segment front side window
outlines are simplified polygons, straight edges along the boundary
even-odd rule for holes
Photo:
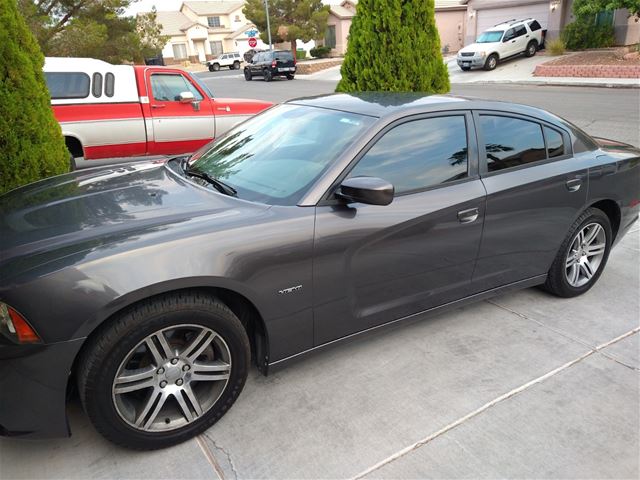
[[[213,28],[220,27],[221,25],[219,16],[210,16],[212,17],[207,17],[208,26]]]
[[[481,34],[477,39],[476,43],[492,43],[499,42],[502,38],[504,31],[488,31]]]
[[[504,41],[510,40],[513,39],[515,36],[515,30],[516,29],[512,28],[508,30],[507,30],[504,36],[503,42]]]
[[[177,74],[151,74],[151,85],[153,97],[155,100],[162,101],[179,101],[180,94],[183,92],[192,92],[196,100],[202,100],[203,97],[197,89],[181,75]]]
[[[82,72],[45,72],[45,77],[52,99],[74,99],[85,98],[89,96],[90,88],[90,77],[86,74]]]
[[[361,159],[348,176],[352,177],[363,176],[379,177],[393,184],[397,194],[421,190],[467,177],[468,160],[466,123],[464,115],[432,118],[406,122],[388,131]]]
[[[187,54],[186,45],[184,44],[173,44],[172,47],[173,51],[174,59],[185,59],[187,58]]]
[[[488,171],[491,172],[519,166],[546,159],[545,145],[541,125],[535,122],[510,117],[487,115],[480,115],[480,123],[484,139]]]
[[[205,173],[228,184],[237,190],[239,198],[274,205],[295,205],[310,187],[337,158],[350,145],[376,120],[371,117],[314,107],[284,104],[270,109],[241,124],[193,155],[191,167],[195,172]]]

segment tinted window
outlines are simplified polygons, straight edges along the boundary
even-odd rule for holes
[[[365,155],[351,172],[349,177],[364,176],[378,177],[393,183],[396,193],[414,191],[467,177],[467,160],[466,122],[464,116],[452,116],[412,121],[400,125],[387,132]]]
[[[547,145],[548,155],[549,158],[552,158],[564,155],[566,153],[564,145],[563,137],[561,133],[553,129],[544,126],[544,133]]]
[[[526,28],[522,25],[515,27],[515,37],[518,37],[526,34]]]
[[[489,172],[510,168],[546,159],[545,147],[541,126],[537,123],[514,118],[496,116],[482,115],[480,121],[485,144],[487,163]]]
[[[105,93],[107,97],[113,97],[114,93],[114,87],[115,79],[114,74],[110,73],[107,73],[105,77]]]
[[[276,60],[280,60],[285,61],[293,60],[293,56],[291,52],[275,52],[274,56]]]
[[[62,99],[85,98],[89,95],[90,83],[90,79],[87,74],[80,72],[45,72],[46,80],[52,99]]]
[[[529,23],[530,30],[532,31],[536,31],[541,29],[541,26],[538,21],[535,20]]]
[[[202,100],[202,96],[194,86],[181,75],[171,74],[153,74],[151,77],[151,86],[154,99],[162,101],[179,101],[179,97],[182,92],[192,92],[196,100]]]
[[[101,97],[102,93],[102,80],[103,78],[101,73],[94,73],[93,75],[92,88],[92,93],[94,97]]]

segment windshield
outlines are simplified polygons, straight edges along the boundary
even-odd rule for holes
[[[192,156],[190,170],[218,179],[237,190],[237,196],[247,200],[276,205],[295,205],[309,188],[344,150],[376,120],[371,117],[314,107],[286,104],[272,108],[240,125]]]
[[[477,39],[476,43],[494,43],[500,41],[504,32],[505,31],[488,31],[481,34],[479,38]]]

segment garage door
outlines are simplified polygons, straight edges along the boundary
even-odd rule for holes
[[[526,5],[522,6],[477,10],[477,29],[476,31],[478,36],[487,29],[492,27],[497,24],[513,19],[518,20],[531,17],[539,21],[543,29],[547,29],[549,13],[549,2]]]

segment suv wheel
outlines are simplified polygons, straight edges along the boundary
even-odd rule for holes
[[[251,81],[252,79],[252,74],[250,70],[246,68],[245,68],[244,72],[244,76],[246,81]]]
[[[493,53],[487,59],[484,66],[484,69],[489,71],[494,70],[497,66],[498,62],[498,58],[497,54]]]
[[[234,61],[232,68],[232,69],[236,69],[236,70],[240,69],[240,62],[238,61]]]
[[[269,82],[272,80],[273,76],[271,71],[267,69],[263,71],[263,77],[264,81]]]
[[[289,73],[287,74],[286,75],[287,80],[293,80],[294,78],[294,74]]]
[[[524,54],[528,57],[533,57],[536,53],[538,49],[538,45],[536,41],[535,40],[531,41],[530,41]]]
[[[79,362],[78,387],[82,403],[90,419],[99,432],[114,443],[131,448],[147,450],[166,447],[187,440],[209,428],[222,417],[238,397],[245,383],[250,362],[250,349],[247,334],[240,321],[226,305],[203,292],[183,292],[161,296],[139,304],[98,330],[86,347]]]
[[[209,64],[211,65],[208,65],[208,70],[211,72],[215,71],[214,70],[214,69],[213,65]]]
[[[211,71],[218,71],[220,70],[220,66],[219,63],[215,63],[211,65],[210,68]]]

